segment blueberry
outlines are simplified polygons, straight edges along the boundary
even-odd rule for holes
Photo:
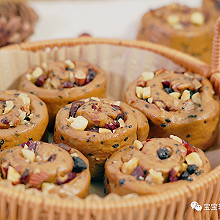
[[[170,155],[170,151],[166,148],[160,148],[157,153],[159,158],[162,160],[165,159],[169,158],[171,154]]]
[[[195,173],[196,169],[197,171],[197,167],[194,163],[193,165],[189,165],[187,168],[188,173],[191,174]]]
[[[173,92],[175,91],[173,89],[168,87],[169,88],[165,87],[163,90],[168,94],[169,94]]]
[[[189,172],[187,171],[183,171],[182,176],[181,174],[180,179],[185,180],[190,176]]]
[[[72,172],[79,173],[88,168],[87,167],[87,166],[85,162],[79,157],[72,157],[74,161],[74,166]]]

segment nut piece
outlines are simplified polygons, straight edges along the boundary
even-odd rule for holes
[[[178,99],[180,98],[181,94],[180,92],[171,92],[173,93],[169,93],[169,95]]]
[[[71,69],[74,69],[75,68],[75,64],[70,60],[65,60],[65,63],[67,66],[68,67]]]
[[[75,77],[73,73],[71,72],[70,71],[69,80],[72,84],[73,83],[75,82]]]
[[[174,15],[170,15],[167,17],[167,21],[170,25],[174,25],[178,23],[179,23],[180,20],[179,15],[172,14]]]
[[[142,78],[144,82],[145,80],[145,82],[149,80],[154,78],[154,73],[153,72],[145,71],[143,72],[142,73]]]
[[[21,182],[20,181],[21,175],[11,166],[9,166],[7,175],[7,179],[10,181],[14,184]]]
[[[188,90],[184,90],[182,94],[181,99],[182,101],[186,101],[190,99],[190,91]]]
[[[75,74],[75,81],[77,85],[81,86],[85,83],[86,79],[86,73],[84,71],[80,70],[78,70]]]
[[[143,97],[143,87],[137,86],[136,89],[136,94],[138,98],[142,99]]]
[[[171,135],[168,137],[181,143],[182,143],[182,139],[177,136]]]
[[[204,24],[205,22],[205,17],[203,13],[199,12],[195,12],[191,14],[190,19],[191,23],[196,24],[194,25],[199,25],[199,26]]]
[[[27,80],[31,81],[32,77],[30,73],[27,73],[26,76]]]
[[[192,82],[196,90],[202,87],[202,85],[197,79],[193,79],[193,81]]]
[[[143,90],[143,99],[146,99],[151,97],[151,87],[144,87]]]
[[[122,164],[121,171],[122,173],[130,175],[135,168],[139,165],[139,159],[135,157],[133,157],[133,158],[128,161],[129,162],[125,162]]]
[[[20,93],[18,97],[21,101],[22,99],[22,101],[24,104],[28,104],[29,106],[30,102],[30,99],[26,93]]]
[[[102,101],[97,97],[92,97],[89,99],[97,101]]]
[[[27,159],[31,162],[34,162],[35,158],[35,153],[34,152],[29,150],[30,149],[23,148],[22,151],[23,157]]]
[[[48,71],[48,66],[46,62],[42,62],[42,67],[45,73],[49,72]]]
[[[121,117],[118,121],[120,125],[120,127],[124,127],[125,125],[124,121]]]
[[[37,81],[38,77],[44,73],[43,69],[39,67],[38,67],[32,72],[31,76],[32,75],[31,81],[34,83]]]
[[[54,183],[43,182],[41,186],[41,188],[43,191],[43,193],[47,193],[56,186],[55,185]]]
[[[182,163],[181,166],[181,172],[186,171],[188,166],[186,163]]]
[[[149,173],[145,179],[145,181],[146,181],[152,184],[152,183],[155,184],[162,184],[164,180],[164,179],[161,172],[158,172],[152,169],[151,170],[150,168]]]
[[[199,155],[195,152],[193,152],[191,153],[185,157],[185,159],[188,165],[193,165],[194,163],[197,167],[201,167],[202,165],[202,160],[201,160]]]
[[[111,130],[104,128],[99,128],[99,133],[112,133]]]
[[[14,105],[13,101],[6,101],[6,106],[4,110],[3,114],[5,114],[9,112],[13,109]]]
[[[135,148],[137,148],[139,150],[143,147],[143,143],[142,145],[141,141],[137,140],[135,140],[133,144]]]
[[[197,104],[201,104],[202,103],[202,99],[200,93],[198,92],[192,95],[192,101]]]
[[[51,82],[50,82],[52,86],[56,89],[58,89],[58,88],[60,85],[60,80],[56,77],[55,76],[51,78]]]
[[[71,123],[71,127],[78,130],[83,130],[81,131],[85,130],[86,126],[87,128],[88,122],[88,121],[85,117],[81,116],[76,116],[78,117],[74,118],[73,122]]]

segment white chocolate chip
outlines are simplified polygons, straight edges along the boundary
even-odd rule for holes
[[[144,82],[145,80],[145,82],[154,78],[154,73],[149,71],[145,71],[143,72],[142,73],[142,78]]]
[[[180,98],[181,94],[180,92],[171,92],[173,93],[169,93],[169,95],[178,99]]]
[[[31,81],[32,77],[33,76],[29,73],[27,73],[26,76],[27,80]]]
[[[65,60],[65,64],[71,69],[74,69],[75,68],[75,64],[70,60]]]
[[[22,101],[25,105],[28,104],[29,105],[30,104],[30,100],[29,96],[25,93],[20,93],[18,97],[21,101],[22,99]]]
[[[136,94],[138,98],[142,99],[143,97],[143,87],[137,86],[136,89]]]
[[[71,123],[71,127],[78,130],[83,130],[81,131],[85,130],[88,124],[88,121],[85,117],[81,116],[76,116],[78,117],[74,118],[73,122]]]
[[[174,25],[178,23],[179,23],[180,19],[179,15],[172,14],[174,15],[170,15],[167,17],[167,21],[170,25]]]
[[[196,24],[194,25],[199,25],[199,26],[204,24],[205,22],[205,17],[203,13],[199,12],[195,12],[191,14],[190,19],[191,23]]]
[[[190,99],[190,91],[188,90],[184,90],[182,94],[181,99],[182,101],[186,101]]]
[[[23,157],[27,159],[32,162],[34,162],[35,158],[35,153],[34,152],[29,150],[30,149],[23,148],[22,151]]]
[[[7,179],[13,183],[19,183],[21,176],[12,166],[9,166],[7,175]]]
[[[40,67],[36,67],[38,68],[34,68],[36,69],[32,72],[31,77],[32,77],[31,80],[34,84],[37,80],[38,78],[38,77],[42,75],[44,72],[42,68]]]
[[[104,128],[99,128],[99,133],[112,133],[111,130]]]
[[[129,162],[124,162],[121,167],[121,171],[122,173],[130,175],[135,168],[139,165],[139,159],[137,157],[133,157],[133,158],[128,161]]]
[[[192,101],[196,104],[201,104],[202,103],[202,99],[200,93],[198,92],[192,95]]]
[[[200,157],[196,152],[193,152],[191,153],[185,157],[185,159],[188,165],[193,165],[194,163],[197,167],[201,167],[202,165],[202,161]]]
[[[162,184],[164,180],[164,179],[161,172],[158,172],[152,169],[151,170],[150,168],[149,173],[146,178],[145,181],[150,182],[148,183],[158,184]]]
[[[14,105],[13,101],[6,101],[6,106],[4,110],[3,114],[5,114],[9,112],[13,109]]]
[[[120,125],[120,127],[124,127],[125,125],[124,120],[121,118],[120,117],[118,121]]]
[[[141,141],[137,140],[135,140],[133,144],[135,148],[137,148],[139,150],[143,147],[143,143],[142,145]]]
[[[143,90],[143,99],[146,99],[151,97],[151,87],[144,87]]]
[[[182,139],[177,136],[171,135],[169,137],[174,140],[178,141],[178,142],[182,143]]]

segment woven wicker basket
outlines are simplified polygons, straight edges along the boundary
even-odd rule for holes
[[[31,195],[20,191],[14,187],[9,188],[4,186],[0,186],[0,220],[56,220],[114,220],[165,220],[180,220],[184,219],[189,220],[201,220],[218,219],[218,210],[211,209],[207,210],[204,208],[200,211],[193,210],[190,205],[192,201],[197,201],[203,208],[205,204],[214,204],[218,205],[220,193],[220,166],[216,166],[209,174],[202,176],[199,181],[192,182],[189,187],[185,187],[167,192],[158,195],[140,196],[130,195],[122,197],[112,194],[102,198],[96,195],[90,195],[84,200],[76,198],[68,199],[62,199],[55,197],[44,197],[32,194]],[[79,45],[96,45],[98,49],[100,45],[107,45],[125,48],[134,48],[141,51],[150,51],[168,58],[173,62],[183,67],[187,70],[198,73],[209,78],[211,78],[216,90],[220,90],[219,82],[220,78],[219,55],[217,54],[218,45],[213,45],[216,49],[216,54],[214,54],[213,63],[215,70],[213,74],[212,68],[207,64],[197,59],[178,51],[159,45],[147,42],[124,40],[121,41],[112,39],[97,39],[90,37],[82,37],[74,39],[53,40],[37,42],[29,42],[8,46],[2,49],[9,51],[31,51],[32,55],[41,53],[41,57],[51,56],[49,58],[58,59],[58,51],[62,48],[75,47]],[[217,32],[219,32],[220,22],[219,20],[216,25]],[[49,55],[45,54],[45,49],[51,48]],[[220,41],[216,37],[216,44]]]

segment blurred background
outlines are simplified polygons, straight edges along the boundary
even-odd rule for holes
[[[72,0],[66,1],[62,0],[48,1],[36,1],[28,1],[27,4],[33,8],[38,15],[39,19],[35,27],[35,31],[29,40],[35,41],[40,40],[77,37],[83,33],[87,33],[94,37],[107,38],[128,39],[132,40],[136,38],[139,23],[143,15],[148,11],[173,3],[178,3],[187,5],[191,7],[198,7],[202,4],[202,0],[135,0]]]

